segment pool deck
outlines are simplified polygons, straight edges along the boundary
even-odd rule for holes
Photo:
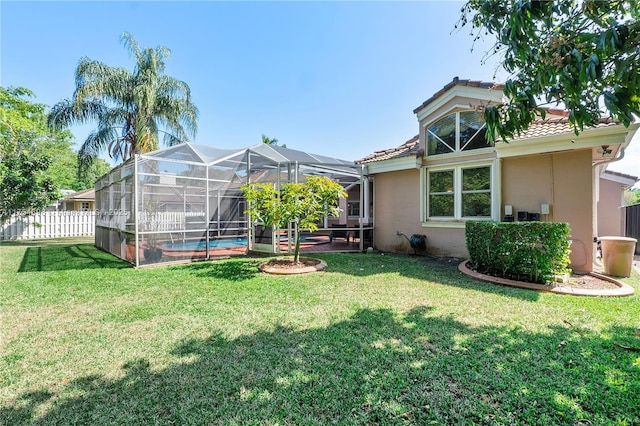
[[[347,241],[343,239],[335,239],[330,242],[328,236],[321,236],[314,235],[314,242],[301,242],[300,247],[300,252],[304,254],[312,253],[335,252],[359,252],[359,239]],[[202,259],[206,257],[206,252],[202,250],[187,251],[183,250],[175,250],[165,249],[163,252],[163,260],[168,261],[195,259]],[[210,248],[210,258],[215,258],[246,255],[248,246],[243,245],[234,247]],[[278,254],[284,255],[288,253],[288,243],[281,243],[280,250],[282,251]]]

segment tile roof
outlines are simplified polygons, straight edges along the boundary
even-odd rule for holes
[[[633,180],[637,182],[640,179],[636,176],[610,170],[605,170],[604,173],[607,174],[620,177],[627,179]]]
[[[512,139],[511,141],[515,141],[534,138],[551,136],[566,133],[573,133],[574,131],[573,126],[569,124],[568,118],[562,117],[560,118],[551,118],[542,120],[538,120],[532,123],[527,130]],[[615,126],[620,125],[620,123],[604,116],[596,126],[589,127],[589,129]]]
[[[76,192],[65,197],[65,199],[70,200],[94,200],[95,198],[95,189],[93,188],[89,188],[91,189],[87,189],[77,192]]]
[[[538,120],[531,124],[528,129],[518,136],[510,141],[511,142],[541,137],[546,137],[560,134],[573,133],[573,128],[565,117],[551,118],[542,120]],[[424,154],[419,144],[418,136],[415,136],[403,144],[395,148],[377,151],[359,160],[354,161],[357,164],[361,164],[409,156],[413,155],[420,156]],[[601,128],[621,125],[620,123],[609,118],[602,117],[598,125],[589,128]]]
[[[379,151],[377,151],[359,160],[354,161],[356,164],[360,164],[396,158],[405,157],[413,155],[418,156],[422,156],[424,153],[419,144],[419,136],[417,135],[397,147]]]
[[[509,142],[542,137],[545,137],[567,133],[573,133],[575,129],[569,124],[568,117],[568,111],[558,109],[546,108],[547,112],[551,117],[538,120],[531,124],[528,129]],[[423,155],[424,153],[419,144],[418,136],[415,136],[403,144],[397,147],[375,152],[355,162],[357,164],[367,163],[415,155]],[[500,90],[504,90],[504,85],[492,82],[484,82],[476,80],[462,80],[455,76],[452,81],[446,85],[423,103],[412,112],[416,113],[421,110],[455,86],[477,87],[482,88]],[[600,128],[620,125],[620,123],[608,118],[603,117],[597,125],[589,128]]]
[[[476,87],[489,89],[504,90],[504,85],[499,83],[491,82],[484,82],[476,80],[461,80],[457,77],[454,77],[452,81],[446,85],[419,106],[413,110],[414,114],[418,112],[432,102],[441,96],[449,90],[455,86],[461,86]]]

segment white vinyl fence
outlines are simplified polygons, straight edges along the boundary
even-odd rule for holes
[[[0,234],[0,240],[19,239],[40,239],[81,236],[94,235],[95,229],[95,211],[47,211],[33,214],[25,217],[12,217],[2,224],[2,228]]]

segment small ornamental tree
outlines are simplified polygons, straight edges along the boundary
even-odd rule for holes
[[[340,197],[346,197],[347,193],[342,186],[326,177],[310,176],[302,183],[287,183],[279,190],[271,183],[248,183],[241,188],[247,201],[248,206],[246,212],[252,220],[260,221],[265,226],[284,228],[293,222],[296,232],[294,259],[295,264],[299,262],[300,230],[317,231],[319,222],[327,215],[336,216],[341,213],[336,203]]]

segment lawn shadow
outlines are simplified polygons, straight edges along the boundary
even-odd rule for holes
[[[54,271],[74,270],[108,268],[115,269],[129,268],[130,265],[110,254],[100,250],[91,244],[87,243],[78,243],[56,244],[42,243],[39,245],[31,245],[27,246],[19,267],[18,272],[31,272]]]
[[[343,253],[341,254],[320,254],[314,257],[322,258],[328,265],[327,271],[362,277],[366,277],[378,274],[392,273],[410,278],[430,281],[439,284],[517,298],[534,302],[540,298],[540,292],[531,290],[499,285],[476,280],[460,272],[457,267],[462,260],[454,258],[419,256],[396,254],[379,254]]]
[[[5,424],[225,424],[514,424],[635,424],[639,423],[640,388],[634,354],[615,347],[611,341],[634,331],[624,327],[598,334],[569,327],[557,327],[538,332],[500,326],[471,327],[448,316],[436,316],[430,307],[418,307],[401,316],[388,309],[362,309],[347,319],[322,328],[297,330],[282,326],[231,339],[215,333],[204,339],[187,339],[177,343],[170,356],[177,360],[166,369],[153,369],[148,359],[122,359],[122,378],[114,379],[96,375],[77,378],[69,383],[33,391],[0,408],[0,423]]]
[[[261,273],[258,269],[258,265],[265,259],[260,260],[246,257],[235,257],[237,258],[215,260],[192,263],[176,267],[193,274],[198,277],[224,280],[234,282],[249,280]]]

